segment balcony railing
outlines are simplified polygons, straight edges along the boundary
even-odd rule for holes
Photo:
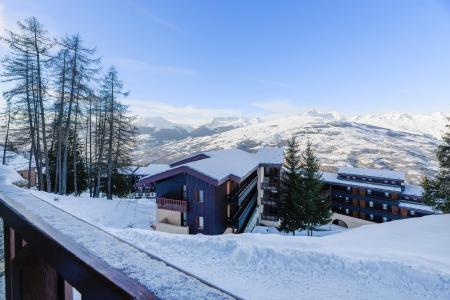
[[[181,269],[129,243],[50,204],[19,188],[0,185],[0,216],[3,220],[4,256],[5,300],[34,299],[73,299],[79,293],[82,299],[131,299],[187,298],[192,299],[228,299],[237,297],[216,286]]]
[[[175,211],[180,212],[187,212],[188,206],[188,202],[185,200],[179,200],[161,197],[158,197],[156,201],[158,210],[159,209],[163,209]]]

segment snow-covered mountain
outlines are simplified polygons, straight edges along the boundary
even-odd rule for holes
[[[435,138],[441,138],[446,124],[448,124],[447,119],[450,115],[440,112],[425,114],[419,114],[391,113],[380,115],[374,115],[358,116],[350,118],[351,121],[366,124],[388,128],[394,130],[407,132],[417,134],[429,135]]]
[[[410,181],[418,182],[423,175],[434,173],[437,168],[437,163],[435,159],[435,149],[440,142],[438,138],[444,130],[448,114],[438,113],[417,115],[405,114],[389,114],[377,116],[367,116],[345,117],[336,113],[322,113],[315,111],[311,111],[304,114],[281,117],[272,117],[265,119],[227,118],[216,119],[191,131],[187,131],[182,135],[169,137],[149,134],[141,138],[143,142],[135,156],[138,163],[146,164],[152,161],[165,162],[201,151],[225,148],[238,147],[249,151],[253,151],[262,146],[284,146],[288,138],[293,134],[297,135],[303,143],[309,138],[317,148],[317,152],[325,169],[332,170],[339,166],[348,165],[363,167],[373,167],[393,169],[406,171]]]

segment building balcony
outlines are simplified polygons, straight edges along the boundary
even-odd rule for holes
[[[179,200],[161,197],[158,197],[156,201],[157,207],[158,209],[162,209],[180,212],[187,212],[188,208],[188,201],[184,200]]]

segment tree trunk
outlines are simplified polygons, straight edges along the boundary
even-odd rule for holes
[[[63,61],[62,78],[60,104],[58,117],[57,124],[57,153],[56,164],[55,187],[55,192],[57,193],[61,191],[62,187],[61,161],[62,157],[62,134],[63,136],[62,127],[62,121],[64,113],[64,108],[65,86],[66,62],[67,51],[64,51]]]
[[[40,109],[41,118],[42,132],[43,146],[46,170],[45,174],[46,176],[47,192],[51,192],[51,180],[50,175],[49,158],[47,146],[46,128],[45,123],[45,117],[42,90],[41,65],[40,67],[40,52],[38,47],[36,27],[36,22],[35,24],[34,29],[34,42],[36,54],[38,83],[38,93]]]
[[[10,127],[11,111],[11,107],[9,103],[8,104],[8,114],[6,130],[5,139],[3,150],[3,154],[2,163],[4,165],[6,165],[6,150],[8,145],[9,131]]]
[[[108,174],[107,178],[108,182],[107,191],[107,197],[108,199],[112,199],[111,183],[112,169],[112,157],[113,135],[113,120],[114,98],[114,80],[112,80],[111,83],[111,100],[110,104],[109,129],[109,134],[108,155]]]
[[[74,50],[74,55],[72,69],[71,88],[69,100],[69,104],[68,115],[66,120],[64,138],[64,150],[63,154],[62,183],[62,188],[59,194],[66,194],[67,186],[67,163],[68,149],[69,131],[71,123],[71,114],[74,97],[77,71],[76,73],[77,62],[78,40],[78,36],[77,38]]]
[[[75,126],[74,131],[73,153],[74,174],[73,178],[74,180],[73,185],[74,183],[74,193],[76,197],[78,195],[77,180],[77,130],[79,102],[78,100],[79,94],[79,90],[78,88],[76,103],[74,126]]]

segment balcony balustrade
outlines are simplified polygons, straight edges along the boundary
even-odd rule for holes
[[[161,197],[158,197],[156,201],[158,210],[159,209],[163,209],[180,212],[187,212],[188,208],[188,202],[185,200],[179,200]]]

